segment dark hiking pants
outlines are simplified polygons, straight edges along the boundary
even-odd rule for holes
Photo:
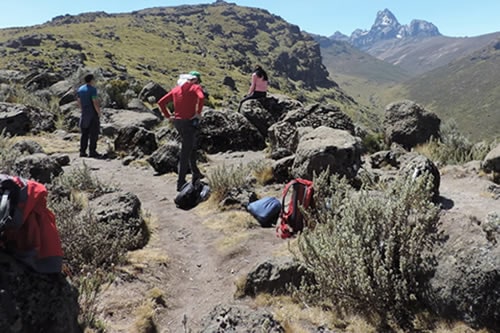
[[[196,159],[196,149],[197,141],[198,127],[193,125],[193,120],[176,119],[174,121],[174,125],[181,138],[181,149],[178,170],[178,175],[177,190],[187,181],[185,180],[188,170],[190,169],[194,180],[200,178],[201,173],[197,166]]]
[[[100,125],[98,117],[94,117],[90,122],[87,128],[81,128],[80,152],[80,154],[86,154],[87,146],[89,149],[89,155],[93,155],[97,153],[96,150],[98,137],[100,130]]]

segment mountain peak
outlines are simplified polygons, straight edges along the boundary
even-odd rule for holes
[[[361,49],[366,49],[380,41],[395,39],[401,40],[402,39],[416,37],[426,37],[439,36],[440,34],[438,28],[432,23],[422,20],[413,19],[409,25],[401,25],[394,14],[387,8],[377,12],[376,18],[374,23],[369,31],[358,29],[352,32],[352,33],[348,40],[352,45]],[[343,37],[336,34],[330,37],[331,38],[337,40],[345,40]]]
[[[383,11],[378,11],[375,22],[373,26],[388,26],[399,27],[400,25],[394,14],[388,9],[384,9]]]

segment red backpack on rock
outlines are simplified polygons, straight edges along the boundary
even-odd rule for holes
[[[8,175],[0,174],[0,210],[1,240],[4,250],[11,253],[18,259],[29,265],[36,271],[42,273],[56,273],[61,272],[63,252],[54,214],[47,206],[47,190],[45,186],[38,182]]]
[[[303,230],[304,226],[304,219],[300,209],[300,205],[304,210],[313,205],[313,182],[305,179],[297,178],[287,183],[283,191],[283,196],[280,217],[280,222],[277,226],[277,236],[284,239],[291,237],[298,232]],[[290,188],[293,190],[288,205],[284,205]]]

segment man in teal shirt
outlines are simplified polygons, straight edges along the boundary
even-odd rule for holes
[[[99,120],[101,113],[97,95],[97,90],[95,87],[95,80],[94,75],[89,74],[84,77],[85,84],[80,87],[77,92],[78,101],[81,111],[81,115],[79,124],[81,129],[80,152],[80,157],[100,157],[96,150],[98,137],[100,130],[100,122]],[[89,148],[89,154],[86,153],[87,147]]]

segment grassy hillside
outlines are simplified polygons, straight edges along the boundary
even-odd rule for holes
[[[477,140],[494,137],[500,135],[500,84],[500,40],[487,47],[468,56],[409,81],[393,89],[384,97],[386,101],[401,98],[408,98],[420,103],[435,112],[443,119],[454,119],[462,132],[471,138]]]
[[[473,37],[453,37],[439,36],[427,38],[414,38],[399,40],[398,39],[382,41],[377,43],[364,51],[379,59],[400,67],[405,70],[414,77],[448,64],[453,61],[468,55],[484,47],[493,41],[500,37],[500,32]]]
[[[323,62],[330,74],[330,77],[338,83],[340,87],[359,102],[373,109],[379,109],[383,106],[379,96],[387,89],[393,86],[397,83],[407,80],[410,76],[407,72],[399,67],[378,59],[366,53],[359,50],[345,42],[335,41],[319,37],[315,37],[320,43]]]
[[[127,14],[88,13],[76,16],[60,16],[45,24],[31,27],[0,30],[0,68],[27,71],[49,71],[60,73],[66,77],[81,67],[104,68],[106,77],[124,80],[155,81],[167,88],[173,87],[179,74],[195,69],[203,74],[203,84],[211,94],[211,98],[215,106],[233,107],[247,91],[250,81],[250,74],[255,64],[260,64],[267,70],[270,77],[272,93],[281,93],[309,102],[329,102],[340,107],[356,118],[365,118],[365,113],[357,103],[337,87],[336,83],[330,80],[321,59],[319,44],[297,27],[266,11],[227,3],[204,5],[152,8]],[[234,89],[230,86],[234,80]]]

